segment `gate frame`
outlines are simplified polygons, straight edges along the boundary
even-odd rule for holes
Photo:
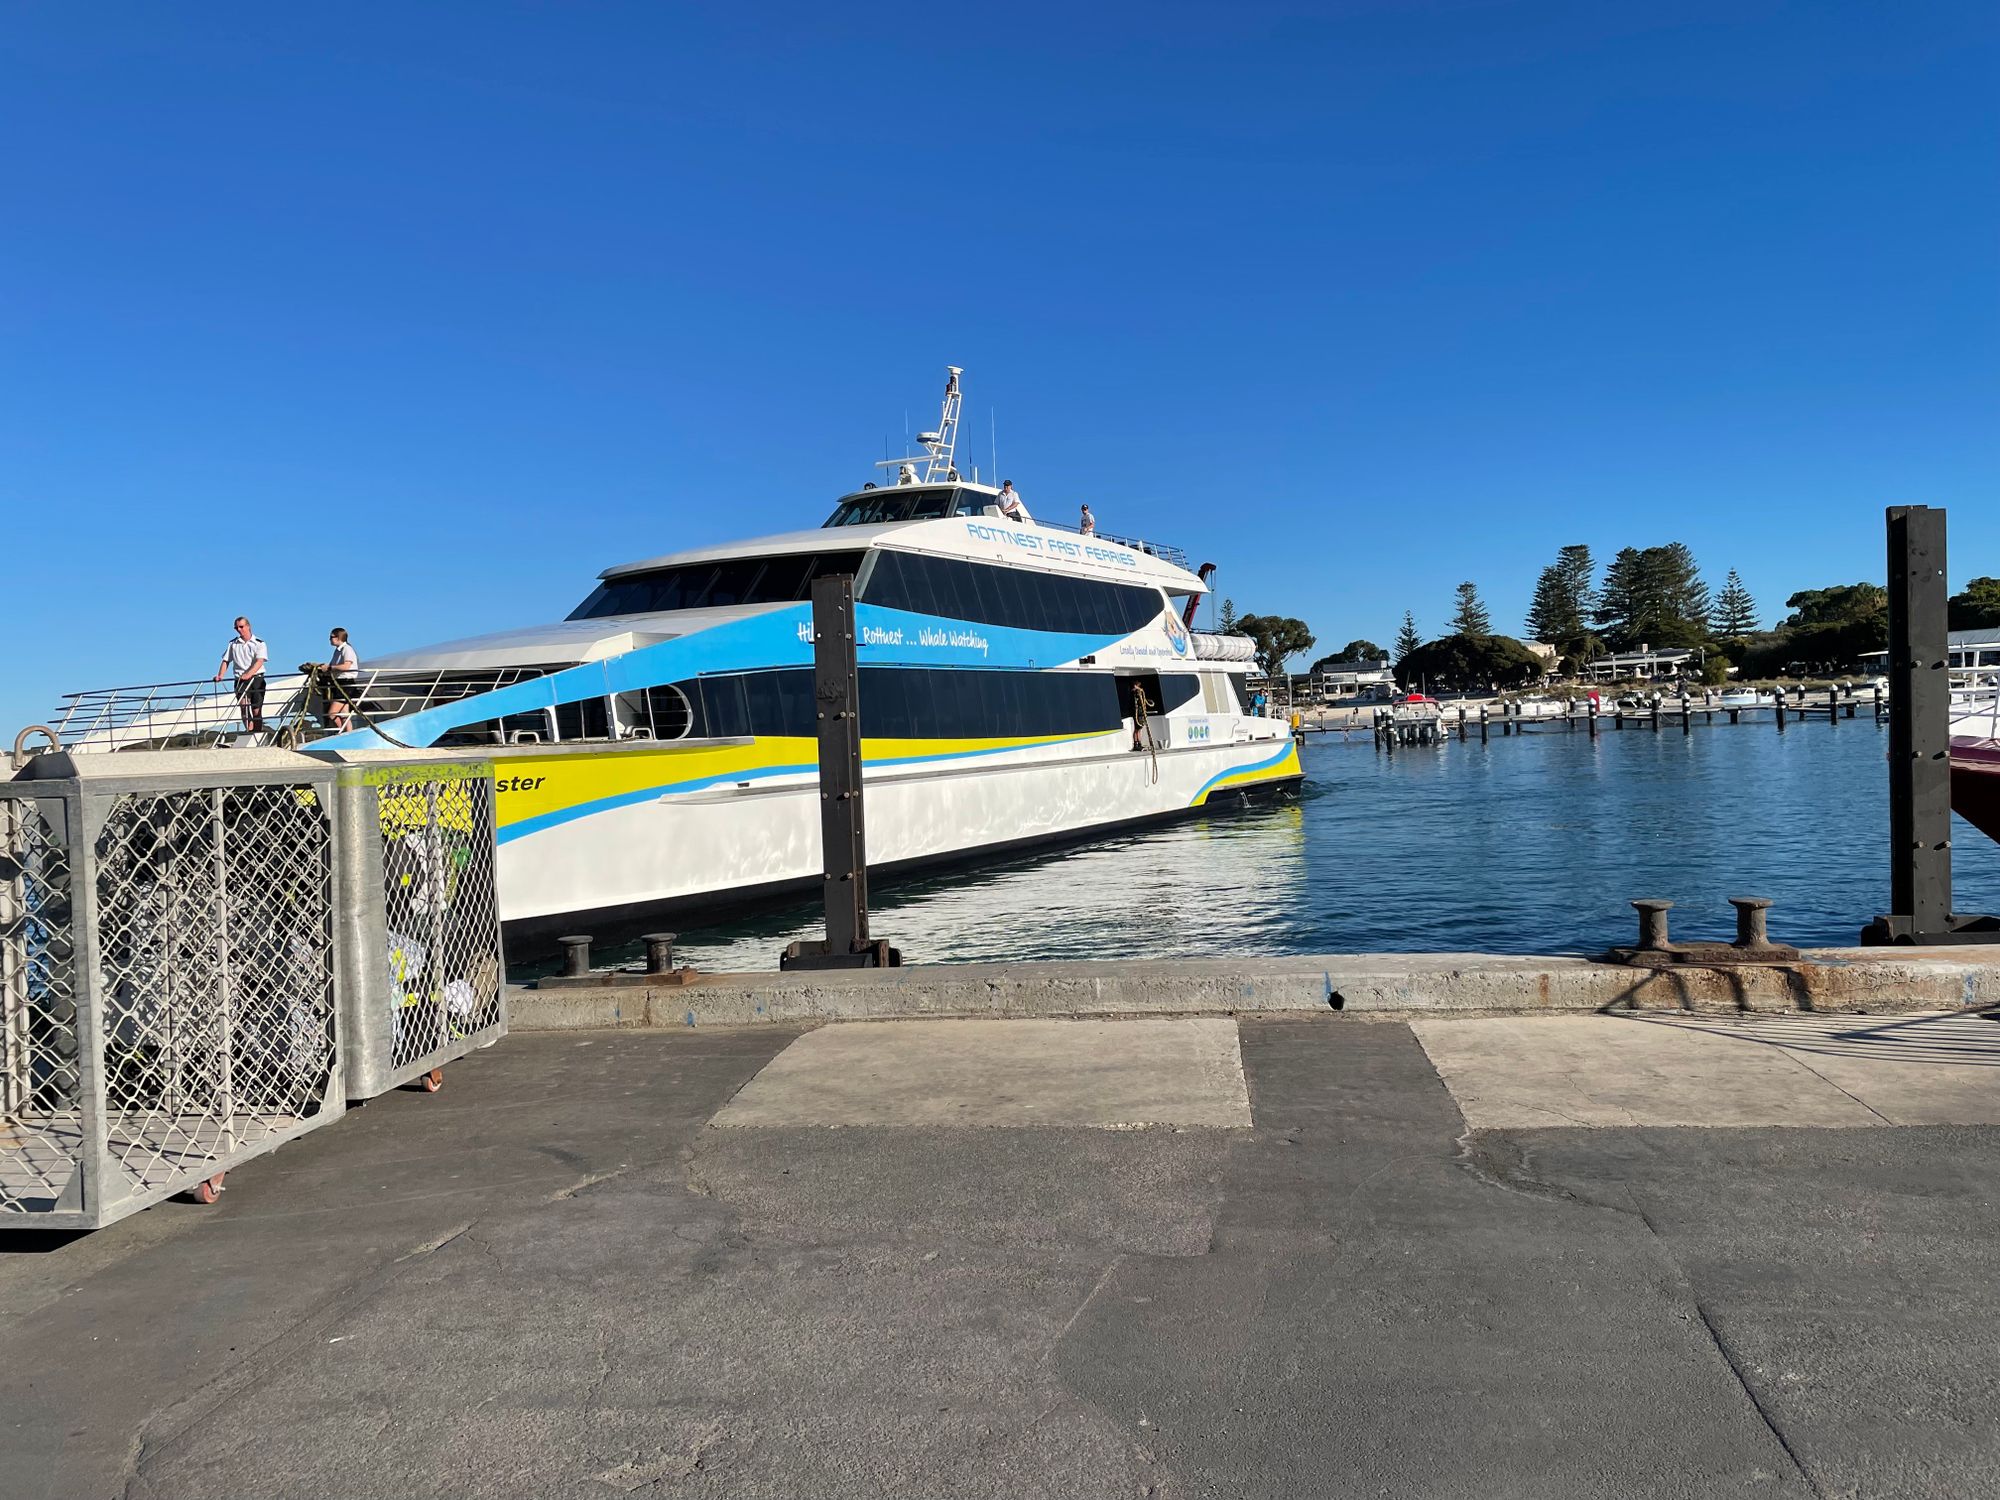
[[[214,1179],[344,1115],[347,1104],[337,909],[339,899],[338,840],[331,769],[290,752],[250,749],[219,758],[214,751],[164,751],[135,754],[50,752],[32,757],[12,781],[0,782],[0,799],[55,804],[62,808],[71,910],[69,970],[76,1013],[78,1148],[70,1180],[50,1210],[0,1213],[0,1232],[98,1229]],[[104,1017],[105,979],[99,933],[98,859],[93,846],[121,797],[268,786],[311,787],[326,827],[328,869],[327,955],[332,1059],[313,1113],[150,1186],[136,1182],[113,1162],[108,1139]]]

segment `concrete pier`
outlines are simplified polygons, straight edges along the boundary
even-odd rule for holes
[[[527,1496],[1120,1497],[1458,1496],[1985,1495],[2000,1464],[2000,1151],[2000,1026],[1978,1018],[1321,1015],[1257,1019],[939,1022],[515,1036],[454,1066],[442,1094],[394,1093],[235,1173],[215,1208],[169,1203],[86,1239],[0,1246],[0,1497],[116,1497]]]
[[[1395,1014],[1442,1012],[1557,1013],[1634,1011],[1891,1013],[2000,1003],[2000,949],[1967,946],[1935,949],[1868,948],[1807,950],[1799,962],[1641,969],[1580,958],[1460,954],[1419,954],[914,966],[894,970],[701,976],[687,985],[549,985],[510,994],[511,1023],[516,1030],[707,1027],[936,1016],[1039,1017],[1123,1015],[1208,1015],[1330,1011]]]

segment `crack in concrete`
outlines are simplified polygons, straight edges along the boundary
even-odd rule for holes
[[[1091,1304],[1100,1294],[1127,1257],[1125,1252],[1118,1252],[1113,1257],[1068,1319],[1050,1342],[1043,1355],[1044,1364],[1051,1358]]]
[[[1805,1465],[1773,1413],[1753,1387],[1741,1362],[1730,1348],[1677,1256],[1630,1188],[1626,1185],[1627,1205],[1595,1199],[1533,1175],[1524,1148],[1498,1134],[1468,1130],[1459,1137],[1459,1163],[1475,1179],[1500,1190],[1545,1201],[1602,1210],[1630,1218],[1643,1227],[1682,1295],[1694,1310],[1710,1344],[1743,1395],[1809,1492],[1819,1500],[1825,1500],[1825,1491]],[[1501,1158],[1503,1148],[1514,1156],[1511,1165]]]
[[[635,1170],[631,1163],[622,1163],[617,1167],[606,1171],[587,1173],[574,1182],[549,1195],[547,1202],[554,1202],[572,1199],[603,1183],[617,1179]]]

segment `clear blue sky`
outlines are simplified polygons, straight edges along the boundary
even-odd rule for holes
[[[733,536],[813,525],[904,427],[931,421],[944,364],[966,366],[968,453],[985,467],[989,409],[997,411],[1001,465],[1038,509],[1183,541],[1243,609],[1302,615],[1329,650],[1360,634],[1386,643],[1406,606],[1435,634],[1459,579],[1477,580],[1501,629],[1517,630],[1536,571],[1563,544],[1690,543],[1713,583],[1738,566],[1769,617],[1793,589],[1881,575],[1883,504],[1950,506],[1955,578],[2000,572],[1998,246],[2000,10],[1980,4],[1394,4],[1061,6],[389,5],[8,5],[0,38],[0,632],[0,723],[10,733],[73,687],[208,674],[237,611],[249,612],[283,664],[319,654],[328,623],[348,624],[362,653],[562,615],[607,563]]]

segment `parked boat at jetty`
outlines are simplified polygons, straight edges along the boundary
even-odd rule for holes
[[[309,684],[299,684],[266,737],[331,752],[472,745],[493,756],[498,780],[499,894],[510,937],[530,945],[585,921],[619,924],[819,888],[821,866],[810,587],[823,574],[855,577],[870,864],[893,870],[1077,837],[1186,814],[1223,798],[1285,787],[1303,776],[1288,726],[1251,710],[1247,688],[1252,642],[1190,629],[1213,567],[1193,571],[1176,547],[1004,515],[1000,490],[960,478],[952,456],[960,393],[952,370],[938,431],[920,435],[921,453],[888,463],[893,479],[843,495],[821,528],[669,553],[608,568],[566,620],[379,656],[352,684],[353,728],[333,734]],[[79,696],[62,728],[71,749],[250,739],[224,729],[234,712],[211,692],[192,705],[150,690]]]
[[[1950,797],[1952,809],[1989,837],[2000,841],[2000,686],[1987,684],[1954,694],[1950,735]]]

